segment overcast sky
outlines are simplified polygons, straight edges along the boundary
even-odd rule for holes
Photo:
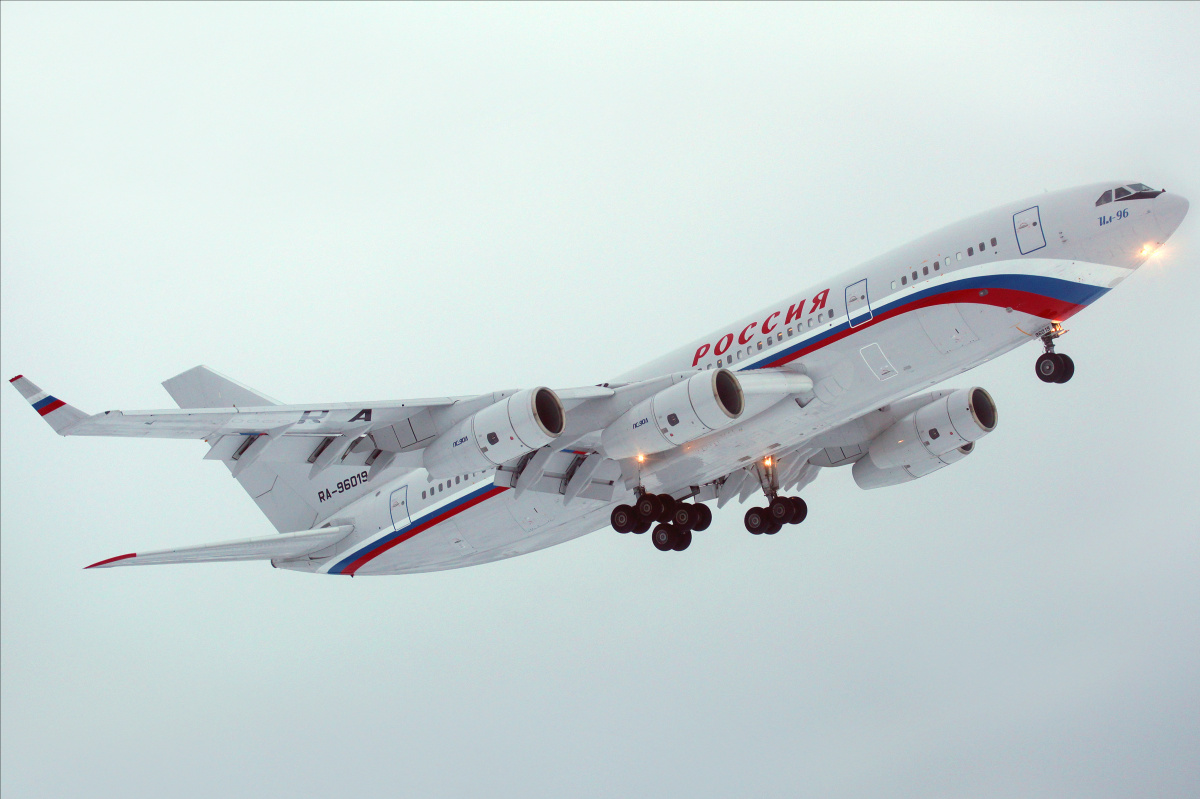
[[[90,5],[5,3],[0,10],[0,352],[5,378],[20,373],[85,410],[170,407],[160,381],[202,362],[286,402],[386,399],[597,383],[806,285],[968,215],[1040,192],[1105,180],[1135,180],[1200,198],[1200,5],[948,5]],[[1200,794],[1200,416],[1196,411],[1200,229],[1194,209],[1160,258],[1068,325],[1076,378],[1063,387],[1036,380],[1033,344],[958,379],[993,392],[1001,424],[969,460],[910,485],[863,493],[845,470],[827,470],[806,492],[810,520],[771,538],[746,535],[738,505],[726,507],[686,553],[658,553],[646,538],[601,531],[540,553],[463,571],[359,580],[297,574],[254,563],[82,572],[82,565],[124,552],[266,534],[273,528],[197,442],[57,438],[9,386],[1,391],[2,791],[5,797],[458,796],[1184,797]]]

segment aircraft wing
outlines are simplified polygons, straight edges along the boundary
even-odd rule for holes
[[[291,533],[270,535],[175,549],[125,554],[100,561],[84,568],[107,568],[120,566],[253,560],[287,559],[299,557],[328,547],[343,539],[353,531],[353,525],[341,525]]]
[[[18,390],[60,435],[204,439],[225,435],[242,435],[284,430],[297,435],[337,436],[407,419],[421,412],[479,398],[475,397],[444,397],[408,400],[300,405],[269,405],[261,407],[229,407],[123,411],[115,410],[89,415],[51,395],[21,375],[10,380]]]

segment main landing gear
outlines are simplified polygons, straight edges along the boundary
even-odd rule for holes
[[[784,524],[798,524],[804,521],[808,512],[807,504],[802,498],[778,495],[779,481],[774,457],[767,457],[754,469],[764,493],[769,500],[768,506],[763,508],[752,508],[745,513],[744,522],[747,530],[754,535],[762,534],[773,535],[781,530]]]
[[[785,524],[800,524],[807,516],[807,505],[804,500],[798,497],[775,496],[766,508],[752,508],[745,513],[744,522],[747,530],[752,534],[763,534],[772,535],[780,531]]]
[[[1054,340],[1067,332],[1059,323],[1055,323],[1040,335],[1046,352],[1037,359],[1035,366],[1035,370],[1039,379],[1047,383],[1067,383],[1073,375],[1075,370],[1073,361],[1069,356],[1054,352]]]
[[[690,545],[693,531],[704,531],[712,522],[712,512],[706,505],[678,501],[668,495],[642,493],[634,505],[618,505],[613,509],[610,519],[612,526],[620,533],[643,534],[653,527],[652,540],[656,548],[662,551],[683,551]]]

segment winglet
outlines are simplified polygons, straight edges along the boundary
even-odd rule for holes
[[[64,431],[86,418],[87,414],[44,391],[22,375],[10,378],[10,382],[32,406],[50,425],[57,433],[65,435]]]
[[[353,532],[354,526],[349,524],[283,534],[275,534],[212,544],[185,547],[174,549],[125,554],[96,562],[85,569],[125,566],[209,562],[292,559],[323,549],[339,542]]]
[[[128,554],[122,555],[105,559],[85,567],[85,570],[100,567],[108,567],[116,564],[114,562],[136,557],[136,553],[130,553]]]

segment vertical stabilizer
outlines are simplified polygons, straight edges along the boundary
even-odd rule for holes
[[[256,460],[250,465],[239,468],[232,451],[222,444],[222,439],[208,441],[211,447],[209,458],[222,460],[237,480],[279,532],[290,532],[315,527],[319,514],[315,499],[309,502],[293,486],[308,486],[307,473],[311,467],[307,463],[293,464],[272,461],[265,458]],[[181,408],[265,407],[282,403],[243,384],[201,365],[166,380],[161,384]]]

